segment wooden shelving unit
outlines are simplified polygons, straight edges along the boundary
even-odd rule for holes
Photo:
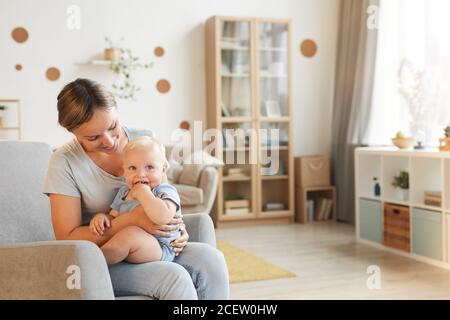
[[[355,186],[356,234],[357,240],[387,250],[431,264],[450,269],[450,152],[440,152],[436,149],[420,150],[398,150],[394,148],[357,148],[355,154]],[[386,205],[397,206],[409,214],[404,230],[409,230],[409,237],[405,237],[410,243],[404,245],[403,249],[391,248],[390,239],[386,239]],[[407,171],[409,175],[409,188],[406,195],[392,186],[393,177],[402,170]],[[425,192],[440,192],[440,205],[430,205],[425,203]],[[381,196],[375,196],[373,177],[377,177],[381,187]],[[397,232],[403,232],[397,226]]]
[[[333,186],[320,186],[318,187],[313,187],[297,188],[298,192],[297,197],[299,197],[296,210],[297,218],[298,222],[303,223],[313,222],[308,218],[307,211],[307,201],[310,199],[316,200],[317,198],[321,197],[332,200],[331,214],[330,219],[320,221],[330,221],[328,220],[336,221],[336,188]]]
[[[278,220],[292,223],[294,214],[294,184],[292,146],[291,75],[289,66],[291,59],[290,21],[281,19],[267,19],[215,16],[206,21],[207,92],[208,96],[208,128],[214,128],[223,133],[227,130],[241,129],[256,132],[256,136],[251,138],[244,144],[230,143],[227,138],[217,142],[214,155],[224,160],[225,166],[219,169],[219,185],[215,208],[212,214],[214,222],[218,226],[232,222],[249,223]],[[235,199],[244,199],[249,201],[248,213],[227,213],[225,202]],[[265,143],[259,133],[259,129],[279,129],[281,141],[270,141]],[[263,174],[265,160],[270,157],[279,159],[280,166],[278,171],[268,175]],[[279,108],[275,114],[268,115],[266,107],[269,100]],[[229,155],[245,157],[245,163],[227,162]],[[234,176],[228,174],[230,168],[244,172],[246,176]],[[272,210],[264,211],[269,202]]]
[[[0,105],[3,105],[7,107],[8,110],[2,111],[2,120],[0,124],[0,140],[22,140],[21,115],[21,108],[19,99],[0,99]]]

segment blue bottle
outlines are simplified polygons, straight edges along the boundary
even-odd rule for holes
[[[373,179],[375,183],[374,186],[374,193],[375,197],[380,197],[381,193],[381,188],[379,183],[377,177],[374,177]]]

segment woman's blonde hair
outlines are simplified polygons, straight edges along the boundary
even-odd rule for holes
[[[117,107],[113,94],[103,86],[96,82],[88,79],[78,78],[65,86],[59,94],[57,98],[58,120],[60,125],[70,131],[72,131],[91,119],[96,109],[107,110]]]

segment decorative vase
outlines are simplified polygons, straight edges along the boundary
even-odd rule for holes
[[[450,138],[448,137],[444,137],[446,138],[440,138],[439,141],[440,142],[439,146],[439,150],[442,151],[450,151]]]
[[[121,53],[119,48],[108,48],[104,50],[104,58],[105,60],[116,61],[120,59]]]
[[[381,195],[381,188],[379,183],[377,182],[376,181],[374,188],[374,193],[375,197],[380,197]]]

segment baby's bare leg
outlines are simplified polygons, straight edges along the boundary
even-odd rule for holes
[[[160,260],[162,255],[162,251],[157,239],[142,229],[136,226],[132,226],[125,228],[116,234],[106,243],[100,248],[105,256],[106,260],[109,265],[115,264],[125,260],[131,263],[140,263]]]

